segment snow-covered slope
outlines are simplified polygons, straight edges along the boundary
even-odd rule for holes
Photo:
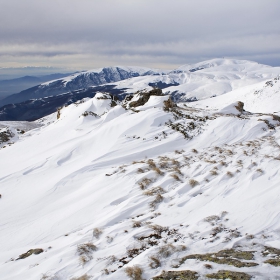
[[[7,145],[11,145],[23,137],[23,134],[30,130],[34,130],[36,128],[40,127],[41,125],[40,123],[30,122],[24,122],[26,121],[20,122],[13,121],[8,122],[0,121],[0,148],[6,148]]]
[[[151,96],[145,105],[126,110],[120,103],[113,104],[108,95],[98,94],[93,98],[74,103],[39,121],[43,126],[25,133],[15,144],[0,150],[0,222],[0,263],[1,279],[90,279],[136,279],[151,279],[164,271],[182,271],[196,279],[218,278],[215,273],[235,274],[244,277],[238,279],[277,279],[279,272],[280,245],[279,240],[280,207],[279,200],[280,125],[279,116],[270,114],[276,111],[279,103],[270,106],[268,114],[258,113],[258,104],[251,105],[251,114],[247,104],[259,94],[269,99],[271,94],[264,89],[256,95],[249,95],[243,111],[239,103],[239,95],[232,97],[231,103],[212,109],[206,107],[204,103],[181,103],[178,108],[168,100],[168,96]],[[175,279],[170,276],[156,279]]]
[[[220,109],[228,104],[230,104],[235,101],[239,100],[245,103],[245,109],[252,112],[267,113],[280,113],[280,106],[279,108],[280,100],[280,77],[279,75],[271,79],[267,80],[264,82],[257,83],[252,85],[235,90],[221,96],[217,97],[196,102],[191,106],[195,106],[214,109]]]

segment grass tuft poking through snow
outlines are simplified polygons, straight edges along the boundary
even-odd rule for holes
[[[130,267],[126,267],[125,270],[126,275],[131,279],[134,280],[143,280],[142,275],[143,272],[141,268],[140,267],[135,265],[135,266]]]

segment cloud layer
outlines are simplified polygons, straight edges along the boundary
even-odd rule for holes
[[[1,0],[0,16],[2,28],[0,30],[0,66],[47,65],[80,69],[85,69],[111,65],[143,65],[153,67],[173,68],[179,65],[216,57],[233,57],[252,60],[272,65],[280,65],[280,19],[279,15],[280,5],[280,0],[248,0],[244,1],[228,0],[198,0],[194,1],[182,0],[69,0]]]

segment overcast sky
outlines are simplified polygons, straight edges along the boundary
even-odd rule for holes
[[[228,57],[252,60],[269,65],[280,66],[280,0],[274,0],[0,0],[0,67],[43,66],[61,67],[80,70],[113,65],[137,65],[151,67],[171,69],[184,64],[197,62],[217,57]]]

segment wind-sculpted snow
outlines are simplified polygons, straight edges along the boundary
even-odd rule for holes
[[[165,96],[152,95],[144,105],[131,108],[119,101],[112,105],[111,95],[98,93],[94,98],[88,98],[61,108],[59,112],[37,121],[42,127],[24,133],[11,145],[0,149],[0,213],[1,218],[0,237],[0,262],[1,280],[32,279],[131,279],[136,272],[144,279],[151,279],[159,275],[174,275],[174,271],[180,271],[181,275],[192,275],[196,277],[190,279],[206,279],[216,273],[226,275],[243,275],[244,279],[278,279],[280,254],[279,231],[280,207],[279,203],[280,121],[278,114],[248,112],[247,106],[248,102],[244,104],[245,111],[231,111],[238,103],[239,97],[217,110],[198,107],[199,103],[174,104]]]
[[[219,109],[238,100],[245,103],[244,109],[252,112],[265,113],[279,113],[280,110],[278,105],[280,101],[280,81],[279,74],[270,79],[265,81],[238,89],[221,96],[205,100],[199,101],[194,103],[194,106],[197,106],[206,108]]]

